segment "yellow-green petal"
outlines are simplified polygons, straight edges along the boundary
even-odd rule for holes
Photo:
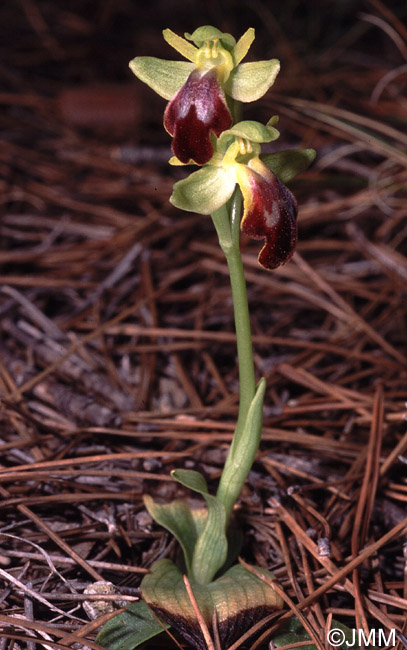
[[[197,48],[183,38],[179,36],[170,29],[164,29],[163,32],[163,36],[166,42],[183,56],[193,62],[195,62],[196,52],[197,54]]]
[[[242,36],[237,43],[232,52],[232,54],[235,66],[237,66],[240,62],[246,55],[255,37],[255,32],[254,28],[249,28]]]

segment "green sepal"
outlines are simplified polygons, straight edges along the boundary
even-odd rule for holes
[[[232,195],[235,187],[235,180],[223,169],[219,167],[210,166],[206,166],[184,179],[175,183],[170,201],[177,208],[195,213],[208,215],[213,213],[228,201]]]
[[[241,137],[249,140],[255,143],[267,143],[276,140],[280,135],[278,130],[271,125],[264,125],[256,121],[246,120],[236,124],[231,128],[223,132],[218,140],[222,140],[230,135]]]
[[[268,127],[273,127],[277,124],[279,120],[279,116],[277,115],[273,115],[268,121],[266,125]]]
[[[257,386],[256,391],[249,408],[246,419],[242,427],[236,429],[225,465],[220,480],[217,496],[224,505],[226,510],[227,516],[229,516],[238,497],[253,463],[260,444],[262,423],[263,419],[263,405],[266,386],[266,381],[262,377]]]
[[[160,59],[153,57],[137,57],[129,62],[129,67],[136,76],[150,87],[158,94],[167,100],[171,100],[184,84],[195,67],[193,63],[182,61],[169,61]]]
[[[214,40],[219,39],[226,48],[230,51],[236,44],[236,40],[231,34],[222,32],[218,29],[212,26],[207,26],[198,27],[192,34],[185,33],[185,38],[195,43],[195,45],[199,48],[205,44],[205,42]]]
[[[255,32],[254,28],[249,28],[242,36],[236,44],[232,52],[232,55],[235,66],[237,66],[240,62],[246,55],[255,37]]]
[[[206,501],[208,513],[204,527],[196,541],[193,553],[190,577],[195,583],[203,585],[208,584],[225,562],[227,557],[226,516],[223,504],[214,496],[209,494],[204,477],[198,471],[178,469],[171,472],[172,477],[184,486],[200,494]]]
[[[313,149],[292,149],[269,154],[265,154],[260,156],[261,161],[284,183],[288,182],[300,173],[306,170],[311,164],[315,158],[317,152]]]
[[[245,102],[250,102],[255,101],[262,97],[268,90],[274,82],[277,75],[280,69],[280,62],[276,59],[271,60],[245,63],[239,65],[236,69],[232,71],[228,79],[224,85],[224,89],[227,95],[238,101]]]
[[[189,506],[185,500],[179,499],[167,504],[157,504],[149,495],[145,495],[143,498],[146,509],[154,520],[160,525],[170,532],[177,540],[181,546],[183,551],[185,563],[188,575],[192,573],[193,556],[196,543],[201,530],[198,528],[197,523]]]
[[[170,626],[164,622],[160,625],[144,601],[140,601],[129,604],[124,612],[119,613],[114,617],[107,621],[98,634],[95,642],[110,650],[132,650],[137,647],[142,643],[161,633]]]
[[[165,29],[162,33],[165,41],[183,56],[193,62],[195,62],[196,58],[197,50],[193,45],[175,33],[170,29]]]

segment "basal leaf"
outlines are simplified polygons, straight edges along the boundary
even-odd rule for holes
[[[191,510],[188,504],[185,500],[179,499],[167,504],[157,504],[150,496],[146,495],[143,498],[146,508],[153,519],[171,533],[172,533],[180,544],[183,550],[185,563],[189,575],[192,570],[194,552],[198,536],[198,532],[195,518],[192,515]]]
[[[290,644],[299,644],[305,641],[309,641],[311,640],[309,635],[297,617],[293,617],[283,624],[272,637],[273,647],[278,647]],[[304,650],[317,650],[316,645],[311,644],[304,647]],[[293,645],[293,650],[297,650],[297,646]],[[298,646],[298,650],[302,649],[302,646]]]
[[[316,645],[312,644],[305,646],[299,645],[304,642],[311,641],[311,638],[297,617],[294,617],[282,624],[272,638],[273,646],[277,648],[283,646],[292,645],[292,650],[317,650]],[[342,623],[333,619],[331,622],[330,630],[327,634],[327,641],[331,641],[331,647],[341,650],[349,650],[350,647],[353,650],[360,650],[361,647],[356,634],[356,639],[353,638],[353,631]],[[374,646],[368,643],[369,649],[376,650]],[[334,633],[332,637],[330,635]]]
[[[118,614],[107,622],[97,636],[96,642],[109,650],[132,650],[144,642],[161,633],[165,629],[170,626],[164,622],[161,626],[144,601],[139,601],[129,605],[125,611]]]
[[[216,609],[219,633],[222,647],[228,647],[260,620],[272,612],[282,608],[283,602],[281,598],[271,587],[240,565],[235,565],[220,578],[206,585],[200,585],[191,581],[191,586],[200,610],[209,628],[211,629],[214,609]],[[181,572],[170,560],[164,559],[154,563],[150,573],[143,578],[141,589],[144,599],[155,612],[177,630],[193,645],[203,650],[206,647],[193,608],[186,591]],[[272,578],[271,574],[261,568],[257,570]]]

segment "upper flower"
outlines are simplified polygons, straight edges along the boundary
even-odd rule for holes
[[[164,39],[191,62],[178,62],[161,60],[153,57],[137,57],[129,63],[132,71],[159,94],[170,101],[164,114],[164,126],[173,138],[173,153],[184,164],[192,161],[200,165],[206,164],[212,158],[214,151],[211,132],[218,136],[232,125],[232,116],[226,97],[243,102],[255,101],[264,95],[273,83],[280,68],[279,61],[275,59],[250,63],[240,64],[254,39],[254,28],[248,29],[238,42],[230,35],[210,26],[206,26],[196,29],[192,35],[185,33],[186,41],[167,28],[163,33]]]
[[[261,265],[268,269],[273,269],[288,261],[294,252],[297,236],[297,206],[295,198],[282,181],[289,180],[302,170],[306,169],[315,156],[314,150],[298,150],[286,151],[260,156],[260,143],[272,141],[278,137],[278,132],[273,126],[276,122],[276,118],[272,118],[266,126],[253,121],[244,121],[223,132],[216,142],[216,151],[209,164],[185,179],[176,183],[170,200],[176,207],[203,214],[212,214],[229,200],[238,184],[243,195],[244,211],[241,223],[241,230],[249,236],[258,239],[264,239],[265,243],[258,258]],[[178,160],[172,159],[172,164],[179,164]]]
[[[200,165],[207,163],[212,158],[214,151],[209,132],[213,131],[218,136],[232,125],[232,117],[226,103],[224,94],[218,80],[216,69],[211,69],[202,71],[197,68],[189,76],[187,81],[167,106],[164,116],[164,126],[173,138],[172,148],[175,155],[181,162],[186,163],[193,161]]]

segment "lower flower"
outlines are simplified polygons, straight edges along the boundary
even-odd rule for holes
[[[293,255],[297,239],[297,204],[293,195],[284,183],[289,181],[310,165],[315,156],[315,151],[311,149],[290,150],[261,155],[261,143],[270,142],[278,137],[278,131],[273,127],[277,120],[275,116],[265,125],[252,121],[242,121],[222,133],[215,145],[215,153],[208,164],[188,177],[176,183],[170,201],[178,208],[200,214],[212,215],[228,202],[238,184],[243,195],[244,210],[241,226],[242,232],[255,239],[264,239],[265,243],[258,258],[261,265],[267,269],[274,269],[288,261]],[[174,158],[169,161],[173,164],[180,164],[179,160]]]
[[[292,193],[278,178],[275,174],[266,167],[259,158],[255,157],[249,161],[248,165],[237,164],[235,169],[237,180],[243,195],[244,203],[244,212],[241,224],[242,232],[255,239],[265,239],[266,243],[261,250],[258,259],[260,264],[267,269],[274,269],[288,261],[294,253],[297,237],[297,203]]]

